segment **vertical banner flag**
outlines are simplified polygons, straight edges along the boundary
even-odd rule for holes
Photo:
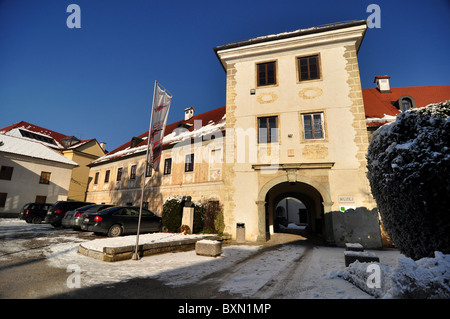
[[[172,95],[168,94],[165,89],[161,89],[157,82],[155,85],[155,89],[151,121],[150,131],[149,138],[150,136],[149,145],[151,148],[150,156],[148,165],[154,169],[155,171],[159,171],[159,163],[161,158],[162,150],[162,145],[164,134],[165,127],[169,111]]]

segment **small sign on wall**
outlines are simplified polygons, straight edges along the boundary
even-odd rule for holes
[[[338,196],[338,199],[339,203],[354,203],[354,197],[350,195],[340,195],[342,196]]]
[[[344,205],[340,205],[338,209],[342,212],[344,212],[349,209],[356,209],[356,206],[349,206],[348,204],[354,203],[354,196],[350,195],[340,195],[342,196],[338,196],[338,202],[340,203],[344,203]]]

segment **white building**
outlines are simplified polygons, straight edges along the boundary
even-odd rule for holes
[[[31,202],[54,203],[59,200],[66,200],[67,196],[73,168],[79,165],[41,143],[31,141],[27,139],[0,134],[0,214],[5,215],[16,214],[20,211],[24,204]]]

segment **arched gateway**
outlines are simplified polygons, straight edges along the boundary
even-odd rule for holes
[[[276,206],[281,200],[289,197],[294,198],[302,202],[306,208],[305,218],[308,230],[317,234],[324,234],[324,213],[331,210],[331,202],[329,193],[326,188],[312,178],[304,177],[298,180],[294,181],[287,176],[279,176],[269,181],[260,189],[257,202],[258,206],[258,212],[260,229],[259,230],[261,237],[265,236],[265,240],[270,239],[270,235],[278,231],[285,226],[281,220],[283,216],[277,216],[276,211]],[[293,212],[296,213],[303,213],[301,212]]]

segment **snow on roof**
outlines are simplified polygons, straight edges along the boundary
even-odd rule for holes
[[[24,136],[20,131],[25,132],[34,133],[34,134],[43,136],[44,138],[40,139],[39,142],[49,147],[54,148],[58,148],[62,149],[63,147],[58,141],[49,135],[45,134],[41,134],[37,133],[34,131],[29,130],[24,127],[17,127],[19,128],[14,128],[6,132],[0,132],[0,133],[11,136],[21,138],[25,138],[29,140],[31,140],[30,139]],[[46,137],[51,140],[45,140],[45,137]],[[54,144],[49,142],[53,140]]]
[[[25,138],[0,134],[0,152],[20,155],[29,157],[42,159],[54,162],[62,163],[75,166],[79,166],[77,163],[67,158],[43,144],[45,143],[35,142]]]
[[[188,139],[191,139],[206,136],[221,131],[225,130],[226,116],[225,107],[221,107],[207,112],[196,115],[187,120],[183,120],[173,123],[167,125],[165,129],[165,134],[163,140],[163,146],[172,145]],[[91,162],[89,165],[93,165],[128,156],[146,152],[148,133],[148,131],[138,136],[142,141],[134,147],[131,147],[131,141],[124,144],[113,150],[107,154]]]
[[[216,52],[220,50],[238,47],[245,45],[252,44],[274,40],[278,39],[282,39],[291,37],[304,35],[319,32],[323,32],[343,28],[366,24],[366,20],[352,20],[350,21],[338,22],[311,27],[273,34],[256,37],[241,41],[232,42],[215,48]]]
[[[45,145],[54,149],[65,149],[62,140],[69,138],[69,136],[23,121],[16,123],[11,125],[0,129],[0,134],[3,134],[23,138],[34,141],[37,141]],[[86,140],[81,140],[76,144],[69,147],[68,149],[75,149],[80,146],[95,139],[90,139]]]

